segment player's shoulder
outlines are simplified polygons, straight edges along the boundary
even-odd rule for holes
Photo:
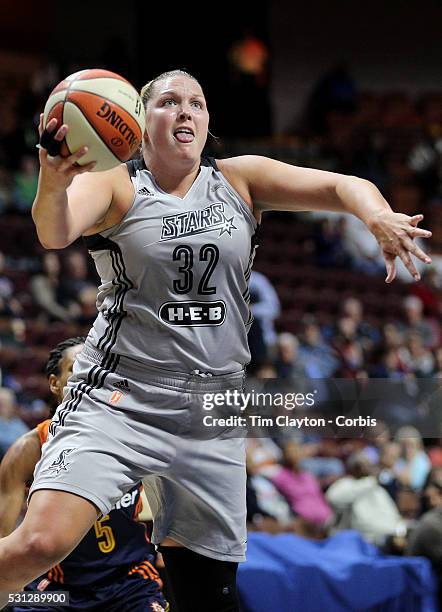
[[[218,167],[221,171],[224,171],[236,173],[240,175],[251,168],[255,166],[260,164],[260,160],[265,159],[261,156],[253,155],[242,155],[220,159],[215,160]]]
[[[217,167],[226,179],[235,189],[241,196],[252,210],[254,210],[251,189],[253,182],[252,178],[254,173],[259,172],[264,172],[266,168],[262,165],[262,161],[268,159],[263,157],[255,155],[244,155],[215,160]]]

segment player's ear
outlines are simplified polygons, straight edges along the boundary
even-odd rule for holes
[[[50,374],[49,379],[49,386],[50,390],[53,395],[58,395],[60,387],[60,381],[58,377],[54,374]]]

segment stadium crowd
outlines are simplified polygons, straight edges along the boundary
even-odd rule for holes
[[[273,533],[290,531],[312,538],[322,538],[338,530],[352,528],[389,553],[427,555],[441,577],[442,571],[442,421],[440,404],[430,403],[424,415],[416,399],[423,389],[434,393],[442,374],[442,277],[436,266],[428,269],[416,285],[400,280],[385,288],[383,266],[368,237],[349,218],[268,213],[250,287],[255,320],[249,337],[252,353],[249,385],[266,390],[297,381],[329,379],[399,381],[407,387],[405,395],[388,400],[373,432],[345,438],[327,437],[302,431],[264,432],[248,440],[248,528]],[[16,438],[47,416],[50,401],[43,369],[50,349],[66,337],[86,335],[95,316],[96,277],[83,246],[77,243],[63,252],[44,251],[38,244],[30,212],[37,186],[38,168],[35,151],[37,118],[47,96],[60,77],[57,67],[44,65],[25,89],[18,87],[0,101],[3,119],[0,128],[0,220],[1,226],[0,289],[0,458]],[[212,143],[212,155],[238,154],[244,151],[266,154],[285,161],[355,174],[372,180],[384,192],[394,209],[411,214],[424,211],[427,227],[436,234],[430,248],[436,253],[441,241],[436,215],[442,202],[442,120],[440,95],[429,93],[416,102],[404,93],[379,94],[353,92],[351,102],[325,96],[329,103],[325,109],[310,100],[309,128],[271,141]]]

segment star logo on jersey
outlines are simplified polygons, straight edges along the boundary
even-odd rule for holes
[[[220,237],[225,233],[229,233],[227,234],[231,237],[232,233],[231,233],[233,229],[239,229],[234,225],[233,221],[234,217],[232,216],[231,218],[227,219],[223,213],[224,221],[224,223],[220,230],[219,238]]]
[[[178,214],[162,217],[162,224],[161,241],[167,241],[182,237],[215,231],[219,230],[218,238],[225,234],[232,236],[232,231],[238,229],[234,223],[234,216],[228,218],[225,213],[225,203],[221,202],[216,202],[205,208],[199,210],[185,211]]]
[[[72,451],[77,450],[74,448],[69,448],[62,451],[57,458],[47,469],[42,471],[42,474],[57,475],[62,471],[66,471],[70,463],[66,463],[66,458]]]

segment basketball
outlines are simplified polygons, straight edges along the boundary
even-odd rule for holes
[[[64,123],[70,127],[62,143],[60,155],[66,158],[82,146],[87,146],[89,150],[77,163],[84,165],[93,161],[97,162],[92,171],[101,171],[110,169],[131,158],[140,146],[144,129],[145,115],[143,105],[137,91],[126,79],[115,73],[101,69],[87,69],[72,74],[59,83],[50,94],[44,109],[44,126],[55,117],[58,122],[57,127]]]

